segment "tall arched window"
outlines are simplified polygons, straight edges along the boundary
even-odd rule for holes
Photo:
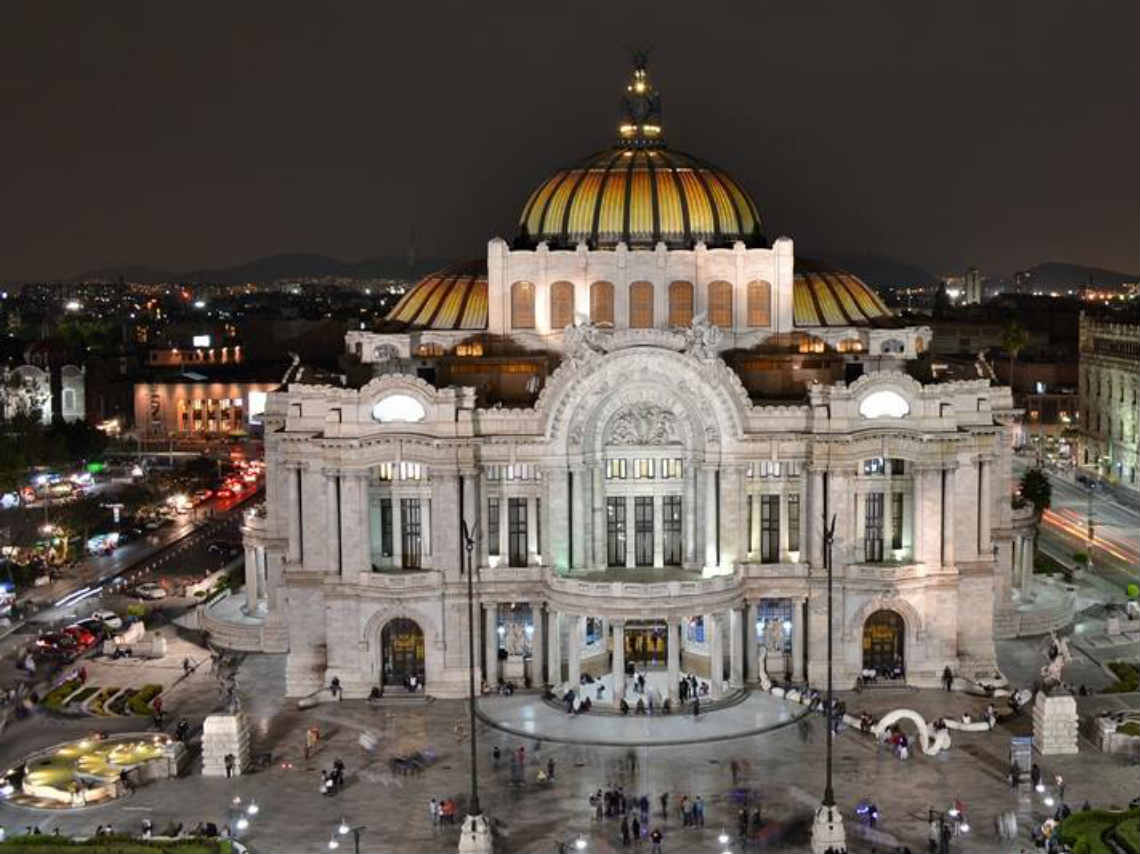
[[[669,287],[669,326],[687,326],[691,323],[693,314],[693,287],[691,283],[686,281],[673,281]]]
[[[522,281],[514,283],[511,287],[511,324],[513,328],[520,328],[533,329],[535,325],[535,300],[534,285],[529,282]]]
[[[553,331],[561,330],[574,323],[574,289],[573,284],[567,281],[559,281],[551,284],[550,303],[550,326]]]
[[[708,322],[722,328],[733,328],[732,284],[725,281],[714,281],[708,285]]]
[[[590,290],[590,321],[595,324],[614,324],[614,288],[611,282],[599,281],[592,284]]]
[[[653,312],[653,285],[645,280],[631,283],[629,291],[629,328],[652,328],[654,323]]]
[[[771,313],[770,309],[771,295],[771,285],[766,281],[751,281],[747,287],[747,326],[752,327],[767,327],[771,325]]]

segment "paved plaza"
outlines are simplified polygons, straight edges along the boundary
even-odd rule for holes
[[[756,692],[740,703],[705,715],[640,718],[594,715],[569,718],[530,693],[481,701],[484,716],[525,732],[528,719],[544,739],[525,738],[479,723],[480,803],[495,818],[501,852],[556,851],[559,843],[583,834],[592,852],[622,851],[619,819],[594,821],[588,795],[600,788],[621,785],[626,793],[647,794],[653,806],[651,825],[665,830],[665,852],[718,851],[721,828],[734,835],[741,805],[761,806],[766,821],[761,840],[731,843],[730,850],[806,850],[809,817],[823,786],[824,730],[819,715],[808,715],[806,727],[793,720],[803,709]],[[362,851],[454,851],[459,829],[431,825],[428,808],[431,798],[456,798],[462,815],[468,791],[466,707],[463,702],[392,696],[376,707],[356,699],[302,710],[281,698],[284,658],[260,655],[243,660],[237,678],[253,728],[254,750],[273,752],[270,769],[232,780],[202,777],[197,753],[188,776],[145,786],[127,798],[104,807],[48,813],[1,805],[0,822],[10,832],[34,823],[47,833],[88,834],[100,823],[135,831],[146,817],[161,829],[171,822],[232,821],[232,798],[255,799],[261,808],[245,838],[255,852],[327,852],[329,838],[342,817],[363,826]],[[836,793],[848,823],[852,851],[888,850],[898,844],[925,851],[927,808],[947,808],[955,797],[965,802],[972,827],[969,840],[956,840],[952,851],[1020,850],[999,844],[994,832],[994,817],[1010,808],[1020,815],[1023,837],[1030,819],[1043,820],[1047,809],[1027,787],[1011,791],[1006,779],[1009,736],[1029,734],[1030,717],[1003,717],[993,733],[955,733],[950,753],[899,761],[865,735],[846,729],[835,742]],[[1080,755],[1040,760],[1047,773],[1065,775],[1069,803],[1119,804],[1135,791],[1136,766],[1100,753],[1082,739]],[[985,700],[936,690],[880,689],[840,695],[854,714],[864,710],[877,716],[897,707],[911,708],[928,717],[981,713]],[[0,761],[11,764],[32,751],[93,730],[93,720],[39,717],[11,724],[0,746]],[[205,674],[174,691],[173,715],[189,714],[196,727],[217,698]],[[387,761],[393,755],[431,749],[437,760],[416,777],[392,774]],[[347,764],[347,786],[332,798],[318,794],[319,772],[339,757]],[[684,793],[707,803],[704,828],[682,828],[674,805]],[[884,816],[874,832],[859,827],[849,818],[861,798],[874,799]],[[1018,660],[1036,658],[1033,640],[1003,644],[1002,657]],[[1136,695],[1102,695],[1080,700],[1085,704],[1136,705]],[[320,746],[308,760],[304,755],[304,731],[312,725],[322,730]],[[111,733],[139,727],[137,720],[100,720],[97,727]],[[370,755],[359,746],[362,732],[378,735],[380,747]],[[525,767],[520,780],[508,757],[524,746]],[[538,783],[538,773],[553,758],[556,773],[552,783]],[[659,795],[670,793],[670,814],[661,820]],[[617,745],[599,743],[627,738],[661,744]],[[765,730],[751,736],[727,737],[747,729]],[[491,755],[496,745],[503,755],[496,768]],[[731,767],[737,759],[740,777],[734,786]]]

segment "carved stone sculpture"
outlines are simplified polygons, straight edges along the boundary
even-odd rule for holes
[[[675,416],[669,409],[649,403],[639,403],[625,409],[616,416],[612,423],[607,441],[610,445],[656,445],[679,444],[680,440]]]
[[[563,347],[566,359],[576,367],[591,361],[605,352],[602,340],[604,332],[596,324],[587,321],[574,326],[567,326],[563,335]]]
[[[722,337],[722,332],[719,327],[708,322],[706,313],[699,313],[691,322],[690,326],[684,329],[682,333],[685,339],[685,351],[699,359],[707,360],[717,358],[718,354],[718,345]]]
[[[1072,657],[1066,639],[1062,637],[1058,638],[1055,632],[1051,631],[1049,647],[1047,651],[1048,662],[1039,670],[1046,690],[1061,684],[1063,680],[1063,667],[1070,662]]]

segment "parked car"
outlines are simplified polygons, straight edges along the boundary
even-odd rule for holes
[[[76,647],[81,651],[89,649],[97,643],[97,636],[86,628],[77,624],[73,624],[63,629],[62,633],[68,635],[74,639]]]
[[[42,635],[36,639],[35,644],[38,651],[48,654],[69,656],[79,652],[75,638],[63,632],[55,632]]]
[[[123,621],[121,617],[112,610],[102,609],[104,610],[98,610],[92,613],[91,618],[100,622],[112,630],[120,630],[123,626]]]
[[[135,593],[140,598],[154,600],[166,598],[168,592],[160,584],[153,582],[147,582],[135,587]]]
[[[91,633],[95,638],[97,642],[101,641],[109,632],[108,627],[102,622],[93,618],[86,618],[77,621],[67,628],[77,628]]]
[[[196,506],[211,498],[214,494],[212,490],[208,489],[200,489],[193,493],[193,504]]]
[[[222,487],[215,493],[216,497],[220,499],[228,499],[233,497],[233,491],[227,487]]]

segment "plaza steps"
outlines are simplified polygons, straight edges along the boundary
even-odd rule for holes
[[[386,708],[414,708],[427,706],[434,702],[435,698],[431,695],[418,692],[414,694],[386,693],[379,699],[367,701],[372,706]]]
[[[702,698],[700,708],[701,714],[712,711],[729,708],[742,702],[748,697],[750,692],[747,687],[738,687],[716,700]],[[622,717],[622,713],[619,708],[597,703],[592,706],[590,712],[583,714]],[[681,705],[676,705],[670,715],[675,716],[692,715],[691,702]],[[544,704],[561,712],[565,709],[557,696],[553,699],[543,699]],[[629,716],[632,717],[636,715],[632,708],[636,705],[636,698],[641,695],[626,695],[627,702],[632,698]],[[662,712],[656,708],[653,716],[661,716]]]

